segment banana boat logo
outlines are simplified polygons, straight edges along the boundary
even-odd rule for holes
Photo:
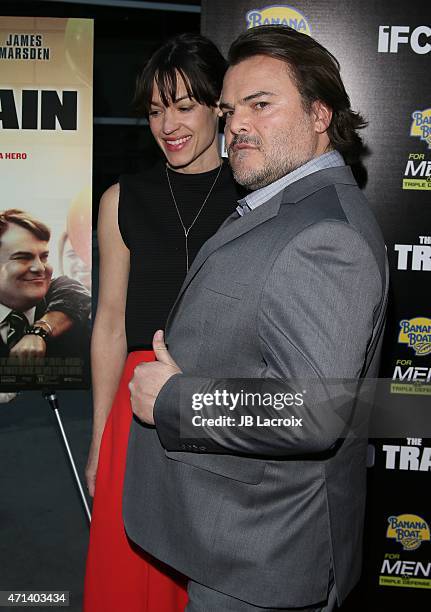
[[[417,317],[412,319],[400,321],[400,330],[398,339],[398,343],[403,343],[412,348],[417,356],[424,356],[431,353],[431,319],[424,317]]]
[[[247,12],[246,16],[247,26],[248,29],[263,25],[286,25],[304,34],[311,35],[311,29],[307,20],[303,14],[291,7],[283,5],[274,5],[258,9],[253,9]]]
[[[396,516],[390,516],[388,519],[388,525],[386,537],[390,539],[394,539],[401,544],[404,550],[409,551],[415,550],[425,541],[430,541],[430,530],[426,521],[420,517],[413,514],[403,514]]]
[[[418,137],[427,143],[429,148],[431,149],[431,108],[429,108],[421,111],[417,110],[412,113],[412,123],[410,131],[410,136]]]

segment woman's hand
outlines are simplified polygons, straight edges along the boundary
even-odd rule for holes
[[[100,441],[93,440],[90,446],[89,454],[85,471],[85,475],[88,491],[90,496],[94,497],[96,477],[97,472],[98,462],[100,447]]]

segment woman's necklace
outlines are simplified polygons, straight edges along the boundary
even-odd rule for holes
[[[186,260],[186,270],[188,273],[189,267],[189,259],[188,236],[190,231],[199,217],[205,205],[208,200],[215,185],[219,177],[222,168],[223,162],[221,162],[216,176],[204,200],[192,222],[188,228],[186,228],[180,213],[173,191],[168,171],[168,167],[165,166],[167,180],[172,198],[178,217],[184,233],[185,242]]]

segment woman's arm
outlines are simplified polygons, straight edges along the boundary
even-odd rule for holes
[[[125,310],[129,269],[129,251],[122,239],[118,225],[119,184],[110,187],[101,198],[98,223],[98,239],[100,256],[98,305],[93,330],[91,345],[92,378],[94,406],[92,441],[86,471],[86,476],[89,493],[93,496],[101,438],[121,376],[127,353],[125,326]]]

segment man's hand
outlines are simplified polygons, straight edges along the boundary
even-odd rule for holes
[[[155,401],[161,389],[168,380],[175,374],[181,372],[179,367],[170,355],[164,341],[164,334],[162,330],[157,330],[153,338],[153,348],[157,361],[153,362],[145,362],[138,365],[134,371],[134,376],[129,384],[129,388],[131,393],[131,404],[133,413],[142,421],[147,424],[154,425],[153,412]]]
[[[10,351],[9,356],[17,358],[21,361],[30,361],[31,359],[44,357],[46,352],[46,344],[45,340],[38,336],[31,334],[22,337]]]
[[[17,394],[18,393],[0,393],[0,404],[9,402],[16,398]]]

